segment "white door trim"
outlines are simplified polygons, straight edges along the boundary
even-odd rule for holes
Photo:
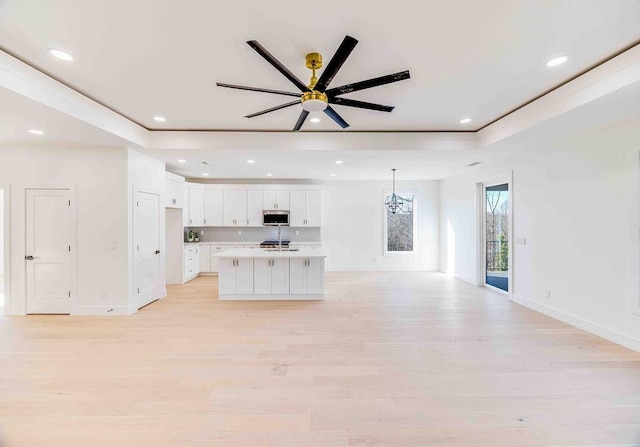
[[[136,194],[141,193],[150,194],[158,196],[158,242],[160,251],[158,267],[157,284],[158,295],[156,299],[144,305],[149,304],[162,298],[167,294],[163,291],[167,288],[162,283],[161,267],[165,261],[165,254],[163,249],[161,240],[165,237],[161,230],[162,209],[164,209],[163,194],[155,188],[146,186],[137,185],[133,185],[131,193],[131,244],[130,248],[131,258],[131,268],[130,291],[132,299],[130,301],[130,313],[135,313],[140,308],[145,306],[138,306],[138,298],[136,290],[136,251],[135,228],[135,222]]]
[[[513,260],[514,256],[513,247],[514,236],[513,191],[513,171],[510,171],[506,177],[495,178],[488,181],[477,183],[477,215],[478,223],[477,227],[478,231],[477,244],[478,255],[477,264],[477,285],[485,287],[489,289],[508,296],[509,300],[513,300],[514,291],[513,270]],[[509,252],[508,263],[508,292],[493,286],[486,284],[486,246],[485,242],[486,232],[486,221],[485,217],[486,211],[485,188],[501,184],[507,184],[509,193],[509,221],[508,225],[509,233],[508,248]]]
[[[35,190],[66,190],[69,192],[70,204],[70,213],[71,213],[69,225],[70,239],[71,248],[70,253],[70,272],[69,287],[71,293],[69,311],[70,316],[74,314],[79,303],[77,283],[78,274],[77,269],[77,255],[78,251],[77,232],[77,202],[76,185],[68,185],[64,186],[51,184],[37,184],[34,186],[28,186],[24,187],[22,200],[23,212],[23,217],[26,223],[27,211],[27,192]],[[22,265],[24,288],[23,305],[24,313],[26,316],[28,307],[27,298],[27,270],[25,261]],[[26,253],[27,234],[23,231],[23,253]]]
[[[0,189],[3,193],[3,199],[4,207],[3,211],[4,223],[4,233],[0,235],[4,241],[4,252],[0,254],[0,256],[4,256],[4,294],[5,298],[4,309],[4,315],[10,315],[14,313],[10,310],[13,306],[11,287],[11,203],[11,183],[0,183]]]

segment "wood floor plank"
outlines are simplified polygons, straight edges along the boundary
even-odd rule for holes
[[[502,296],[437,273],[411,272],[327,273],[326,300],[315,302],[222,302],[217,299],[217,277],[200,277],[183,286],[169,286],[169,296],[128,317],[81,317],[55,316],[0,317],[0,447],[94,446],[213,447],[323,447],[438,446],[511,447],[640,445],[640,354],[609,342],[511,302]]]

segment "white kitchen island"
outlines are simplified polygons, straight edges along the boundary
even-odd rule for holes
[[[219,260],[218,289],[220,300],[320,300],[324,299],[324,261],[327,255],[323,248],[301,248],[295,251],[291,250],[236,248],[223,251],[215,255]]]

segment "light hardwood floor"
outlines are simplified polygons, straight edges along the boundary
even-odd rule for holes
[[[152,304],[130,317],[76,317],[56,316],[0,317],[0,447],[167,447],[458,446],[640,446],[640,354],[611,343],[508,301],[501,296],[437,273],[331,273],[327,275],[327,299],[322,302],[219,302],[216,296],[217,278],[199,278],[184,286],[171,286],[168,298]]]

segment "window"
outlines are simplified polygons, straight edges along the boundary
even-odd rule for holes
[[[405,200],[405,206],[400,210],[395,213],[393,213],[384,208],[384,254],[390,254],[415,253],[417,244],[416,199],[413,193],[397,193],[401,198]],[[392,195],[388,193],[385,197],[385,202]]]

